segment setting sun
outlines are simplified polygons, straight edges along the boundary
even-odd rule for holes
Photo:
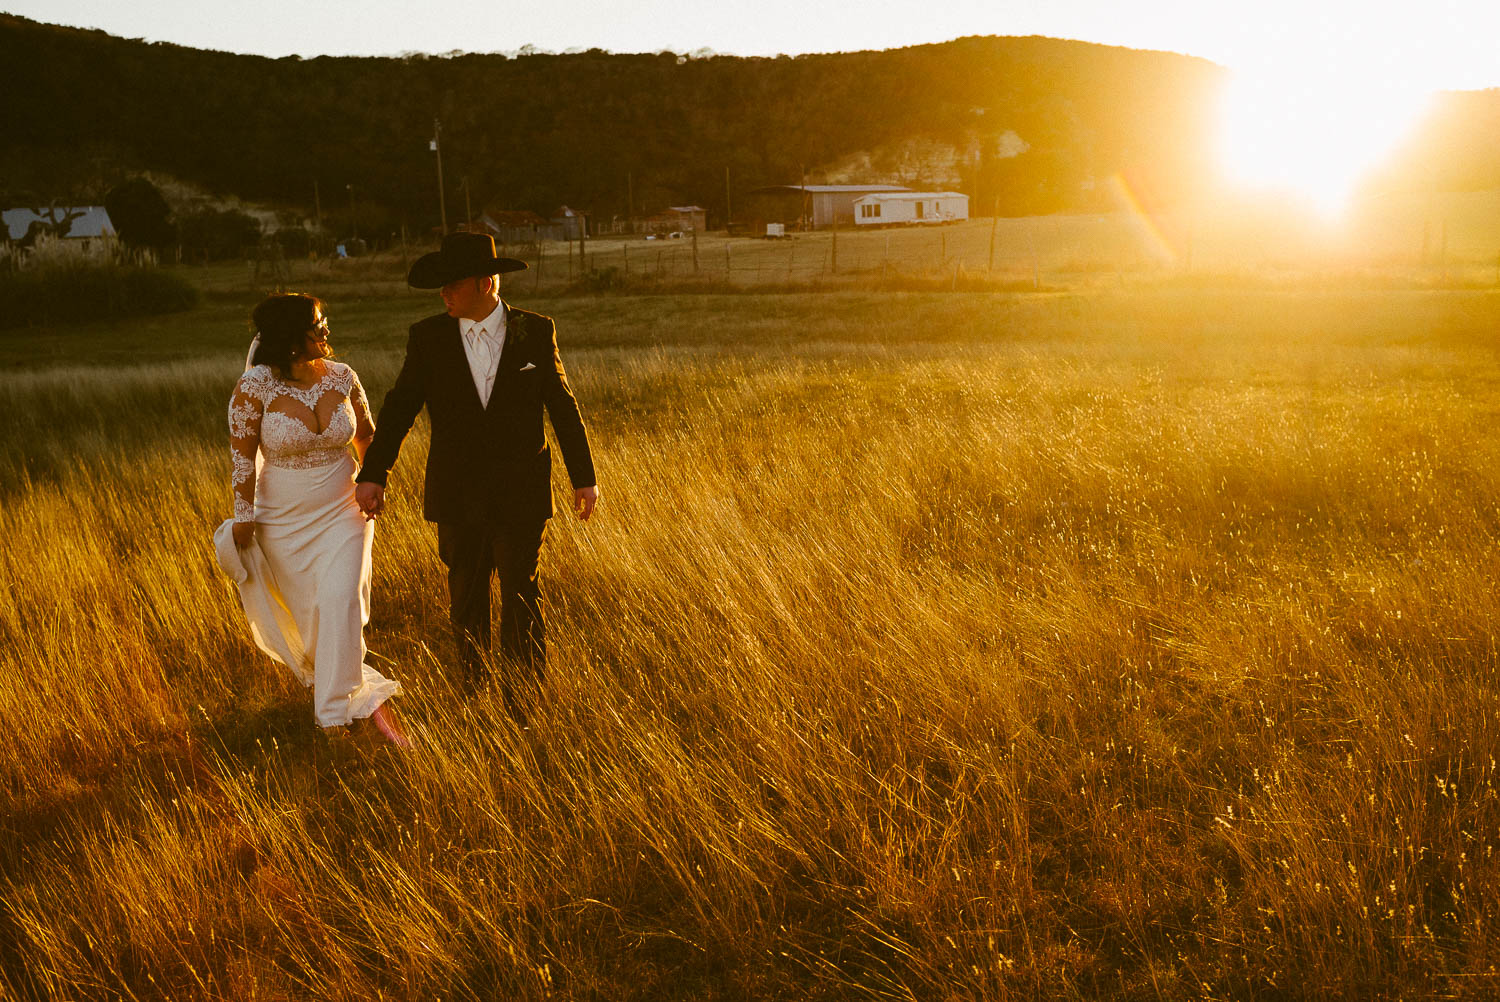
[[[1235,72],[1226,89],[1222,108],[1220,153],[1227,178],[1246,187],[1292,196],[1325,216],[1339,213],[1362,178],[1382,161],[1418,120],[1429,98],[1421,92],[1375,76],[1351,76],[1345,66],[1337,71],[1325,64],[1312,71],[1289,73],[1283,68]]]

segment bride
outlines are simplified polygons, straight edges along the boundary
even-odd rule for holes
[[[231,563],[255,643],[314,690],[315,719],[326,729],[369,717],[388,740],[403,748],[411,744],[387,700],[402,688],[366,664],[362,630],[369,616],[373,527],[355,503],[353,478],[356,467],[349,445],[361,461],[374,430],[363,388],[351,367],[331,360],[322,301],[303,294],[276,294],[262,301],[251,314],[257,332],[246,370],[235,387],[228,414],[233,465],[234,515],[216,534],[221,563]]]

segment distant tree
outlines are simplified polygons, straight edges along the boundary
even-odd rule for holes
[[[151,182],[142,177],[135,177],[115,187],[105,197],[104,204],[116,231],[121,240],[130,245],[158,249],[172,245],[176,239],[176,231],[170,220],[171,210],[162,194]]]
[[[276,243],[287,257],[295,256],[300,257],[306,256],[310,251],[312,244],[311,234],[304,228],[299,226],[291,227],[283,226],[272,235]]]
[[[31,220],[26,231],[16,243],[17,247],[22,250],[27,250],[35,246],[37,242],[46,232],[46,226],[39,220]]]
[[[221,260],[243,257],[248,250],[258,247],[261,233],[261,224],[257,219],[237,210],[220,210],[206,209],[182,217],[179,224],[180,238],[184,250],[192,257],[202,260]]]
[[[1388,160],[1384,170],[1373,181],[1374,188],[1390,190],[1467,191],[1500,189],[1500,87],[1482,91],[1442,93],[1434,99],[1426,119],[1410,132]]]
[[[991,193],[997,214],[1001,216],[1022,216],[1054,213],[1075,206],[1078,202],[1083,179],[1078,163],[1073,157],[1056,152],[1031,150],[1015,156],[998,160],[987,166],[985,186]]]

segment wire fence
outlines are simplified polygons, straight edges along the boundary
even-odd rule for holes
[[[1232,282],[1269,285],[1327,281],[1388,286],[1492,288],[1500,285],[1500,195],[1497,191],[1447,205],[1441,212],[1417,210],[1337,223],[1294,216],[1230,218],[1203,213],[1156,214],[1131,213],[972,220],[937,226],[838,229],[796,233],[777,240],[703,232],[659,239],[631,236],[501,245],[500,253],[527,261],[528,271],[505,276],[505,289],[542,294],[689,288],[878,287],[1045,290],[1149,282]],[[280,284],[328,282],[383,290],[400,289],[412,260],[432,248],[401,242],[360,258],[298,261],[270,274]],[[263,288],[269,276],[262,263],[255,262],[227,284]]]

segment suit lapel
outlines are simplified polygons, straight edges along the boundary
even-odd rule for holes
[[[506,304],[502,300],[500,308],[505,310],[505,339],[498,362],[487,414],[496,416],[506,409],[499,404],[502,397],[512,392],[513,386],[510,376],[519,368],[522,336],[521,328],[522,324],[521,318]]]
[[[484,408],[474,381],[458,320],[450,317],[451,323],[449,329],[442,340],[445,356],[443,369],[453,373],[455,382],[452,390],[462,399],[468,402],[473,408],[482,412]]]
[[[520,317],[506,304],[502,301],[499,307],[504,310],[505,332],[505,339],[496,373],[496,382],[499,383],[501,375],[513,371],[517,368],[517,354],[522,337]]]

